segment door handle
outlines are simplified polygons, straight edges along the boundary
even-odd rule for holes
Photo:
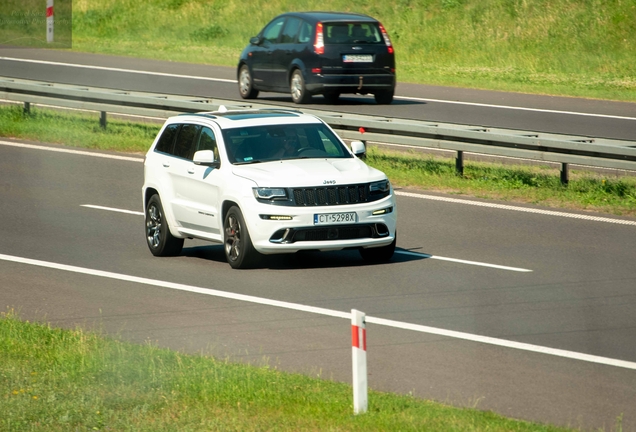
[[[170,166],[170,164],[166,162],[162,163],[162,164],[164,168],[169,168]]]
[[[187,172],[190,174],[194,174],[195,173],[195,169],[193,168],[188,168]]]

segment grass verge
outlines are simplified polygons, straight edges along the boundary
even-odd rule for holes
[[[287,374],[271,368],[237,364],[197,355],[190,355],[159,348],[151,344],[136,345],[81,330],[55,329],[46,324],[23,321],[12,311],[0,314],[0,413],[0,430],[14,431],[123,430],[146,431],[195,431],[199,430],[252,431],[272,430],[281,431],[319,430],[344,431],[507,431],[566,431],[560,428],[514,420],[474,409],[459,409],[412,397],[369,391],[369,412],[355,417],[352,413],[352,388],[348,385],[297,374]]]
[[[474,162],[465,162],[464,177],[456,176],[453,160],[426,155],[419,152],[405,152],[387,151],[371,145],[366,162],[383,171],[388,175],[395,187],[406,187],[469,196],[507,201],[529,203],[542,206],[599,212],[631,217],[636,216],[636,177],[599,174],[591,171],[571,169],[569,186],[564,186],[560,183],[559,170],[550,166],[529,166]],[[0,136],[47,142],[94,149],[126,152],[145,153],[160,129],[158,124],[142,123],[110,119],[106,129],[100,128],[97,114],[78,113],[72,114],[44,109],[32,109],[30,114],[25,114],[20,106],[0,106]]]

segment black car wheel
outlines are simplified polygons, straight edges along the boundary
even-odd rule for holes
[[[290,81],[290,86],[291,94],[293,102],[299,104],[308,103],[311,99],[312,95],[308,92],[305,86],[305,82],[301,71],[297,69],[293,73]]]
[[[394,253],[396,245],[397,233],[396,234],[394,240],[391,244],[382,247],[368,248],[361,248],[360,251],[362,258],[366,261],[374,263],[381,263],[390,261]]]
[[[166,219],[165,218],[160,198],[156,193],[149,200],[145,210],[146,238],[147,244],[152,254],[156,256],[174,256],[179,254],[183,248],[184,239],[174,237],[171,233]]]
[[[224,249],[227,260],[231,267],[235,269],[243,269],[252,267],[256,264],[260,256],[259,252],[254,249],[248,230],[241,212],[238,207],[234,206],[229,209],[224,220]]]
[[[374,94],[375,99],[378,104],[391,104],[394,96],[394,91],[392,90],[388,90],[386,91],[380,91]]]
[[[239,71],[239,81],[238,79],[239,90],[241,97],[245,99],[253,99],[257,97],[259,93],[255,88],[254,90],[252,77],[248,65],[242,65]]]

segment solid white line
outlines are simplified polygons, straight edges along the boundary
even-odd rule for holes
[[[86,204],[82,205],[79,206],[83,207],[107,211],[118,212],[128,214],[139,215],[143,216],[144,214],[143,212],[127,210],[123,209],[113,208],[94,205]]]
[[[44,146],[13,142],[0,140],[0,145],[3,145],[15,147],[55,152],[71,154],[87,156],[111,159],[139,162],[143,162],[143,157],[132,157],[85,151],[69,149],[70,148],[61,148]]]
[[[636,221],[616,219],[612,218],[587,215],[583,214],[569,213],[550,210],[537,209],[533,208],[519,207],[510,205],[498,204],[476,201],[461,199],[436,196],[399,191],[395,191],[395,195],[414,198],[431,200],[451,203],[468,205],[514,211],[537,214],[577,219],[600,222],[628,225],[636,226]]]
[[[26,258],[0,254],[0,260],[100,277],[123,281],[207,295],[269,306],[273,306],[293,310],[312,313],[351,320],[351,313],[281,301],[205,288],[110,272]],[[632,362],[591,355],[501,339],[426,326],[366,316],[366,322],[396,328],[432,334],[486,344],[544,354],[617,367],[636,370],[636,363]]]
[[[434,259],[470,265],[480,266],[504,270],[520,272],[532,272],[532,270],[498,265],[480,262],[470,261],[452,258],[438,256],[408,251],[402,251],[396,250],[395,253],[420,257],[430,259]],[[134,211],[87,204],[79,205],[82,207],[100,210],[124,213],[143,216],[143,212]]]
[[[232,83],[236,83],[236,80],[225,79],[176,74],[156,72],[152,71],[141,71],[137,70],[89,65],[85,65],[69,63],[48,61],[16,58],[4,57],[0,57],[1,60],[32,63],[41,64],[60,66],[101,70],[147,75],[162,76],[210,81]]]
[[[636,120],[636,117],[631,117],[590,113],[556,110],[532,108],[470,102],[444,100],[403,96],[395,96],[394,99],[428,102],[462,105],[492,108],[514,110],[537,112],[560,114],[583,116],[627,120]],[[23,62],[90,69],[150,75],[172,77],[200,80],[233,83],[238,81],[231,79],[224,79],[205,77],[190,75],[163,73],[151,71],[141,71],[128,69],[87,65],[39,60],[4,57],[0,57],[0,60]]]
[[[426,254],[413,252],[409,251],[400,251],[396,250],[395,253],[420,257],[439,260],[471,265],[480,266],[498,269],[520,272],[532,272],[532,270],[520,268],[499,265],[480,262],[470,261],[452,258],[445,257]]]
[[[481,107],[503,109],[535,112],[559,114],[593,117],[626,120],[636,120],[636,117],[631,117],[612,115],[589,113],[569,111],[521,107],[501,105],[470,102],[456,101],[434,99],[400,96],[394,96],[394,99],[398,99],[415,101],[432,102],[449,104],[462,105]]]

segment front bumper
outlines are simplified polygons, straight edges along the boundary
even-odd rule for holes
[[[391,195],[381,200],[360,204],[329,206],[295,207],[275,206],[260,203],[255,201],[243,212],[252,242],[256,250],[263,254],[292,253],[303,250],[314,250],[325,251],[351,248],[387,246],[394,241],[397,219],[395,196]],[[355,212],[358,220],[354,223],[327,225],[314,225],[314,215],[328,213],[347,213]],[[291,220],[275,220],[279,217],[291,217]],[[373,214],[383,211],[383,214]]]

